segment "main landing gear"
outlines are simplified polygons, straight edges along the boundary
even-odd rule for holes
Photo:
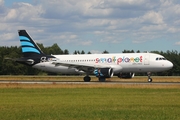
[[[86,75],[83,79],[84,79],[84,82],[90,82],[91,81],[91,77],[88,76],[90,75]]]
[[[152,82],[151,73],[152,72],[149,72],[147,73],[148,77],[148,82]]]
[[[88,76],[90,75],[86,75],[83,79],[84,79],[84,82],[90,82],[91,81],[91,77]],[[105,82],[106,78],[104,77],[98,77],[100,83],[101,82]]]
[[[103,76],[99,77],[98,76],[99,82],[105,82],[106,78],[105,80],[105,77],[101,77]]]

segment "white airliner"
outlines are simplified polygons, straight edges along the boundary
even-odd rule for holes
[[[85,82],[89,82],[91,79],[89,75],[94,75],[98,77],[99,81],[105,81],[106,78],[109,78],[113,76],[117,76],[121,78],[130,78],[134,77],[134,73],[137,72],[145,72],[149,73],[154,72],[158,72],[168,70],[172,68],[173,64],[161,55],[152,53],[129,53],[107,54],[100,54],[70,55],[48,55],[44,54],[38,46],[28,34],[25,30],[20,30],[18,31],[19,33],[20,41],[22,49],[23,57],[15,60],[16,62],[31,66],[38,69],[51,72],[66,74],[85,74],[87,75],[83,78]],[[151,79],[150,74],[148,74],[148,82],[152,82],[152,77]]]

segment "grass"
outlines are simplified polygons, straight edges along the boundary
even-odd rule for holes
[[[127,87],[125,86],[99,85],[95,86],[87,85],[80,86],[76,85],[27,85],[9,84],[0,84],[0,119],[5,120],[44,120],[76,119],[81,120],[87,119],[106,120],[112,119],[123,120],[133,120],[138,119],[145,120],[176,120],[180,119],[179,113],[180,111],[180,86],[170,87],[166,86],[166,88],[162,87],[143,87],[131,86]]]
[[[86,119],[105,120],[113,119],[122,120],[153,120],[179,120],[180,118],[179,114],[180,110],[180,85],[178,84],[166,85],[154,84],[105,84],[101,83],[95,84],[56,84],[55,82],[52,84],[14,84],[10,83],[4,84],[0,84],[0,119],[3,120],[54,120],[75,119],[82,120]],[[62,76],[56,77],[52,76],[2,76],[1,75],[0,80],[31,80],[66,81],[81,81],[82,75],[81,77],[75,76],[70,77]],[[180,77],[154,77],[154,82],[180,82]],[[132,79],[120,79],[113,77],[107,81],[125,81],[129,82],[133,81],[138,82],[146,81],[146,77],[136,77]],[[98,78],[92,77],[93,81],[97,81]]]

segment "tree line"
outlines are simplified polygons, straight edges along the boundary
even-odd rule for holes
[[[51,75],[53,73],[49,73],[38,70],[21,64],[20,64],[7,59],[12,58],[18,58],[22,57],[21,47],[13,46],[9,47],[5,46],[0,46],[0,75],[42,75],[47,75],[47,74]],[[153,75],[166,76],[179,76],[180,74],[180,54],[178,51],[174,50],[170,51],[169,50],[165,52],[161,51],[151,51],[151,53],[157,53],[163,55],[164,57],[172,62],[174,66],[171,70],[162,72],[154,73],[153,74]],[[45,54],[69,54],[69,52],[67,49],[63,50],[56,44],[51,45],[53,46],[48,47],[44,47],[43,44],[38,44],[38,45]],[[83,50],[81,51],[77,50],[76,50],[72,53],[75,54],[91,54],[91,52],[85,53],[85,51]],[[124,53],[140,53],[140,51],[139,50],[135,52],[134,50],[125,50],[121,52]],[[147,75],[144,73],[136,73],[136,75]],[[105,50],[101,53],[110,53],[106,50]]]

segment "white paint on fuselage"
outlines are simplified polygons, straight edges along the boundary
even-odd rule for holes
[[[92,65],[92,67],[98,68],[98,66],[105,66],[111,68],[113,68],[114,73],[127,72],[158,72],[168,70],[172,68],[174,66],[173,65],[170,61],[162,59],[163,60],[157,60],[157,58],[165,58],[161,55],[152,53],[122,53],[118,54],[87,54],[81,55],[83,54],[77,55],[54,55],[52,56],[56,57],[58,62],[63,62],[79,64],[88,64]],[[48,62],[43,62],[35,65],[32,67],[37,68],[46,71],[59,73],[68,74],[77,74],[82,73],[82,71],[80,72],[75,68],[70,68],[65,66],[59,65],[61,66],[56,66],[53,64],[53,61],[46,61]]]

